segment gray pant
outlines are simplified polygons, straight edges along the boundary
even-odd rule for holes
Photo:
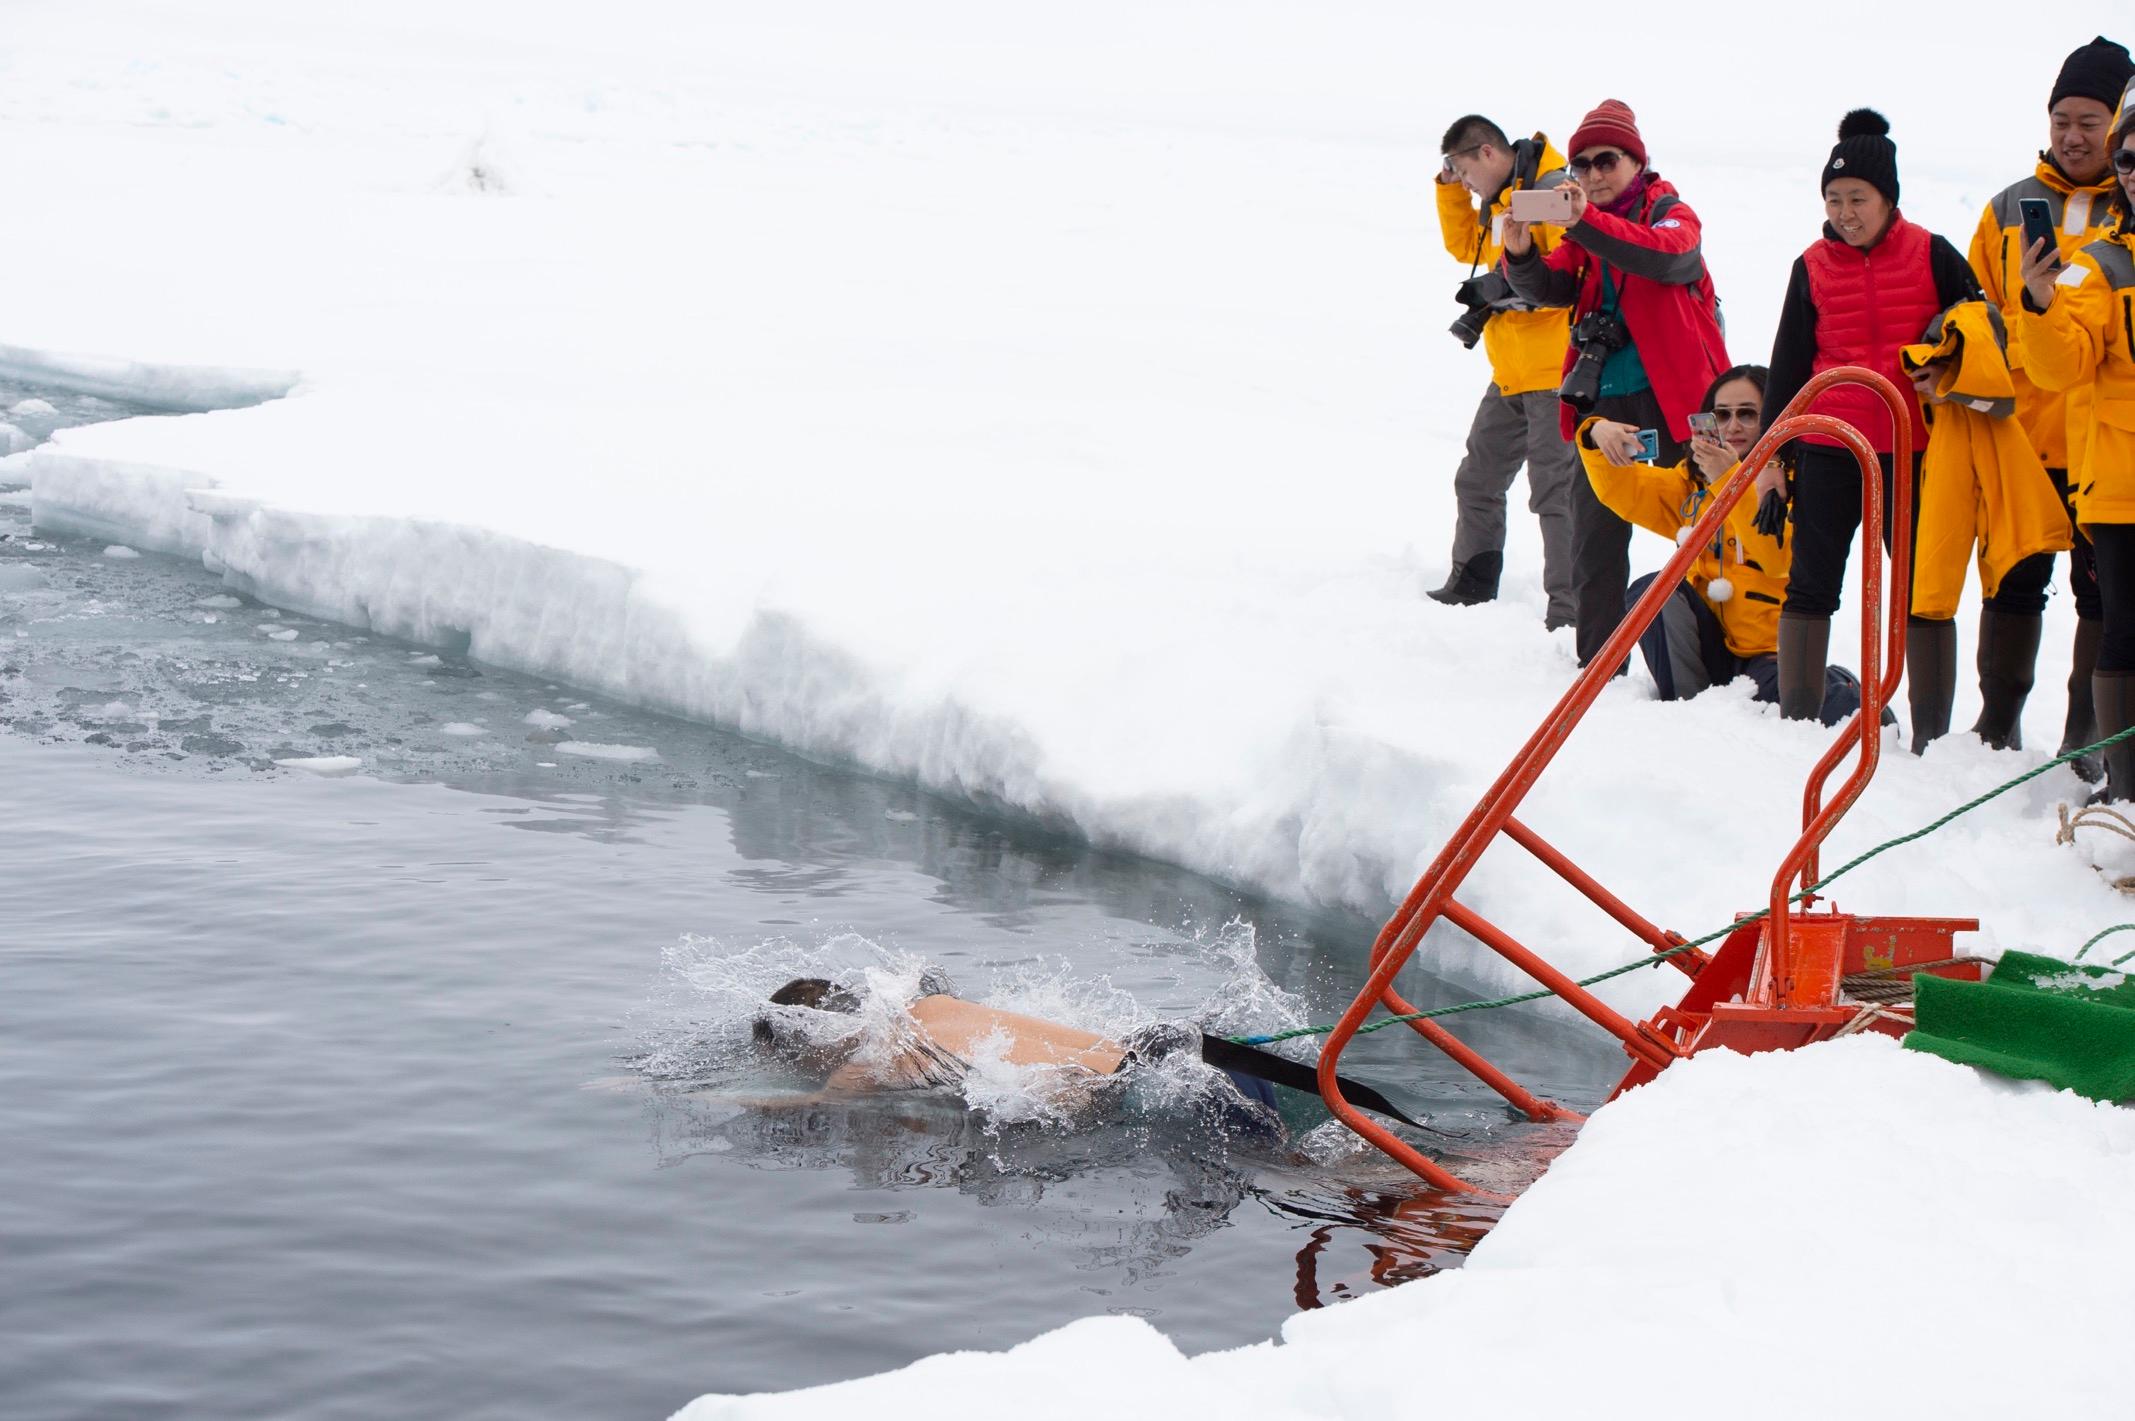
[[[1506,535],[1507,491],[1525,463],[1530,491],[1528,506],[1540,522],[1543,544],[1543,579],[1550,621],[1569,625],[1574,617],[1571,487],[1584,479],[1575,449],[1559,433],[1559,401],[1555,389],[1505,397],[1492,386],[1485,392],[1471,425],[1464,457],[1454,476],[1457,517],[1451,560],[1462,564],[1482,553],[1502,553]]]

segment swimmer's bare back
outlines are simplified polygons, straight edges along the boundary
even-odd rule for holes
[[[965,1063],[984,1053],[1018,1066],[1077,1068],[1099,1076],[1113,1073],[1125,1058],[1125,1049],[1099,1034],[1034,1017],[989,1007],[944,994],[921,997],[905,1009],[925,1043]],[[825,1087],[834,1092],[876,1089],[910,1083],[895,1078],[905,1073],[893,1067],[888,1080],[880,1070],[849,1061],[834,1072]]]

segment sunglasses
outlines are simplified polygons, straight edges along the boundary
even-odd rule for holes
[[[2112,162],[2116,172],[2124,175],[2135,171],[2135,149],[2121,148],[2114,152]]]
[[[1716,407],[1712,412],[1717,423],[1735,423],[1746,424],[1755,422],[1761,415],[1761,408],[1752,406],[1738,408]]]
[[[1592,155],[1573,158],[1568,165],[1573,173],[1582,175],[1590,171],[1603,174],[1611,173],[1628,155],[1612,150],[1605,150]]]

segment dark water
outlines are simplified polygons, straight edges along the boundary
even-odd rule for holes
[[[947,1348],[1001,1348],[1093,1311],[1145,1314],[1191,1351],[1267,1338],[1288,1313],[1454,1264],[1494,1218],[1486,1207],[1422,1195],[1406,1173],[1319,1134],[1310,1149],[1249,1147],[1162,1114],[1063,1128],[993,1121],[943,1097],[766,1107],[636,1070],[649,1051],[715,1028],[679,967],[741,953],[806,953],[846,932],[945,964],[974,996],[1037,983],[1149,1015],[1189,1014],[1247,985],[1324,1020],[1354,991],[1369,924],[1274,906],[1164,866],[1114,855],[744,740],[226,597],[197,567],[33,534],[20,507],[0,508],[0,924],[0,1414],[10,1416],[659,1416],[701,1392],[786,1388],[865,1374]],[[1462,1029],[1524,1077],[1574,1102],[1591,1102],[1617,1066],[1591,1036],[1512,1012]],[[1431,1098],[1475,1156],[1520,1148],[1524,1135],[1477,1089],[1390,1031],[1361,1043],[1350,1063]],[[574,738],[653,751],[638,761],[587,759],[558,748]],[[275,761],[341,755],[361,760],[355,775],[328,779]],[[1468,994],[1421,977],[1404,985],[1426,1003]]]

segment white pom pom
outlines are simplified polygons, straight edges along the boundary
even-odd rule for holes
[[[1717,577],[1709,581],[1706,588],[1707,599],[1715,604],[1728,602],[1734,594],[1734,589],[1730,580],[1724,577]]]
[[[1685,527],[1678,530],[1675,541],[1679,547],[1686,545],[1691,539],[1693,528]]]

